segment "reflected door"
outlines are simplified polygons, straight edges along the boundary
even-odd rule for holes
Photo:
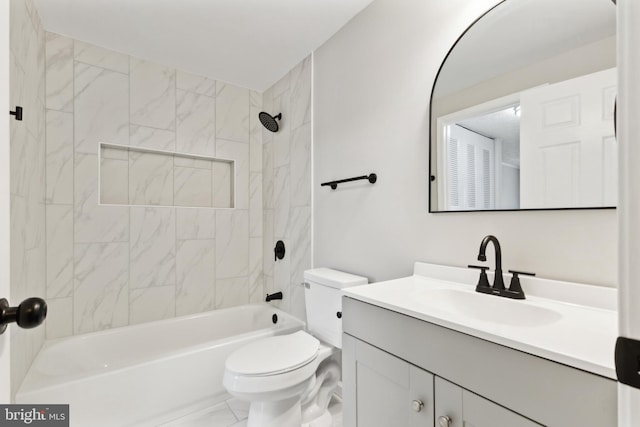
[[[565,81],[532,89],[521,94],[521,133],[520,138],[521,166],[521,208],[550,208],[615,206],[617,189],[617,147],[614,135],[613,118],[613,109],[616,91],[616,69],[610,69]]]

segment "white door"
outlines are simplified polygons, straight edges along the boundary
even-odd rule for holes
[[[10,50],[10,1],[0,1],[0,103],[1,107],[0,112],[0,298],[5,298],[10,301],[10,265],[9,261],[10,251],[10,217],[9,156],[10,118],[8,111],[14,108],[10,104],[9,90]],[[9,403],[11,391],[10,380],[10,341],[9,336],[10,332],[9,327],[6,332],[0,336],[0,403]]]
[[[550,208],[616,206],[617,178],[617,145],[614,137],[613,114],[617,75],[616,69],[610,69],[554,84],[534,88],[521,94],[521,135],[520,140],[521,166],[521,208]]]
[[[640,4],[635,0],[618,0],[617,18],[618,26],[618,72],[620,89],[618,99],[618,119],[619,162],[620,168],[619,181],[618,228],[619,336],[640,341],[640,261],[640,224],[638,220],[640,213],[640,147],[638,143],[640,139],[640,81],[640,56],[637,51],[640,40]],[[618,423],[619,427],[640,426],[640,389],[619,383],[618,394]],[[633,355],[637,361],[638,355]]]
[[[495,163],[493,139],[484,136],[457,125],[452,125],[447,128],[446,148],[447,152],[446,177],[446,201],[447,210],[470,210],[493,209],[495,205],[494,189]]]

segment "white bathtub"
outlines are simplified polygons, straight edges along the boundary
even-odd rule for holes
[[[226,394],[222,381],[225,359],[233,351],[249,341],[262,337],[293,332],[304,327],[302,322],[279,310],[263,305],[248,305],[237,307],[50,341],[46,342],[34,362],[16,396],[16,403],[70,404],[71,427],[132,427],[153,426],[168,421],[177,414],[221,400]],[[276,324],[271,321],[275,313],[278,319]]]

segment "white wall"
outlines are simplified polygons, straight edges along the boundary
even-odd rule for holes
[[[495,234],[502,242],[504,267],[532,271],[543,277],[614,286],[616,282],[616,211],[608,210],[483,213],[428,213],[428,110],[431,87],[441,61],[460,33],[497,0],[376,0],[314,54],[314,265],[337,268],[366,276],[375,281],[410,275],[415,260],[462,266],[475,262],[480,241],[485,234]],[[332,191],[318,185],[326,180],[349,177],[372,172],[379,174],[376,185],[353,183]]]

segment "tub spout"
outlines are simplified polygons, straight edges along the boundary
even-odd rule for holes
[[[266,295],[266,302],[269,302],[273,300],[282,300],[283,298],[283,293],[281,292],[277,292],[275,293]]]

